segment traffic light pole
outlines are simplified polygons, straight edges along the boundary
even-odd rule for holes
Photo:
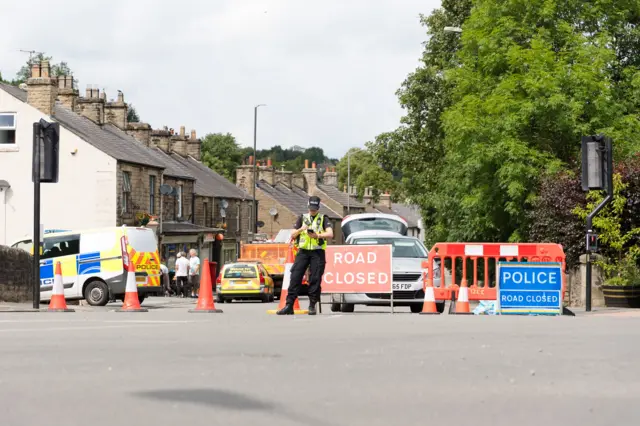
[[[603,144],[600,148],[603,154],[603,160],[602,169],[604,173],[605,185],[607,195],[604,199],[586,218],[586,269],[585,310],[590,313],[592,307],[592,268],[591,255],[594,249],[593,245],[596,240],[593,231],[593,218],[608,204],[613,200],[614,191],[613,184],[613,162],[612,139],[603,136]]]
[[[33,167],[34,199],[33,248],[33,272],[34,276],[33,289],[33,309],[39,309],[40,301],[40,253],[41,249],[40,232],[40,210],[41,160],[41,155],[40,151],[41,145],[42,131],[40,123],[37,122],[33,124]]]

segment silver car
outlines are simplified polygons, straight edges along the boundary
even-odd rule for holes
[[[366,245],[392,245],[393,261],[393,306],[409,306],[412,313],[418,313],[422,311],[424,300],[424,284],[422,274],[422,262],[428,258],[428,251],[422,243],[417,238],[406,236],[390,231],[376,231],[367,230],[351,233],[346,240],[347,244]],[[391,306],[391,294],[356,293],[350,294],[332,295],[331,311],[336,312],[354,312],[355,305],[380,306]],[[434,287],[440,286],[440,266],[436,263],[434,267]],[[439,312],[444,312],[444,302],[438,302],[437,307]]]

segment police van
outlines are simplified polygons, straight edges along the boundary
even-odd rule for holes
[[[65,299],[76,300],[85,299],[91,306],[105,306],[109,301],[124,299],[127,275],[127,268],[130,261],[135,267],[135,274],[140,302],[148,295],[162,294],[160,260],[157,243],[153,230],[146,228],[129,228],[125,226],[79,231],[44,232],[40,263],[41,301],[50,301],[53,284],[55,264],[61,261]],[[11,246],[33,253],[32,239],[17,242]]]

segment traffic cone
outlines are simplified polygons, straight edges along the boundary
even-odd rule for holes
[[[268,310],[267,313],[270,314],[274,314],[285,307],[288,293],[288,289],[290,284],[291,278],[291,271],[294,261],[293,247],[290,247],[286,257],[285,266],[285,270],[281,292],[280,297],[278,308],[274,310]],[[296,298],[294,302],[294,314],[307,314],[309,310],[301,310],[298,298]]]
[[[198,298],[198,302],[195,309],[189,310],[190,313],[221,313],[224,311],[215,308],[213,297],[212,283],[210,273],[210,268],[208,259],[204,259],[202,264],[200,288]]]
[[[423,309],[421,313],[423,315],[428,315],[439,314],[436,307],[434,290],[432,278],[426,278],[427,274],[426,269],[423,274],[425,283],[424,292],[425,293],[424,300]],[[423,263],[422,268],[424,269],[428,268],[428,263],[426,266],[424,261]]]
[[[64,293],[64,289],[62,277],[62,271],[61,262],[56,262],[54,280],[52,292],[48,310],[50,312],[76,312],[72,309],[68,309],[65,298]]]
[[[133,262],[129,261],[124,301],[123,305],[121,309],[117,310],[117,312],[148,312],[149,309],[141,308],[138,296],[136,279],[135,276],[135,266]]]
[[[474,315],[470,310],[469,300],[468,295],[468,289],[467,280],[463,278],[458,294],[458,298],[456,302],[454,314],[461,315]]]

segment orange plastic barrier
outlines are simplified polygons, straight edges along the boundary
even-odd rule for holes
[[[497,296],[496,282],[497,272],[497,263],[501,261],[526,262],[557,262],[562,264],[562,270],[566,271],[565,254],[561,245],[549,243],[522,243],[518,244],[496,243],[436,243],[429,252],[429,271],[434,271],[434,261],[440,258],[441,284],[438,288],[434,286],[435,298],[439,300],[451,300],[452,292],[457,300],[460,285],[465,281],[469,287],[469,300],[496,300]],[[562,294],[563,300],[566,290],[566,274],[562,274]],[[461,266],[462,271],[461,282],[457,281],[456,266]],[[451,271],[451,282],[446,282],[445,272],[445,264],[447,269]],[[433,285],[433,275],[429,272],[429,279]],[[484,279],[480,282],[478,278],[481,271]]]

